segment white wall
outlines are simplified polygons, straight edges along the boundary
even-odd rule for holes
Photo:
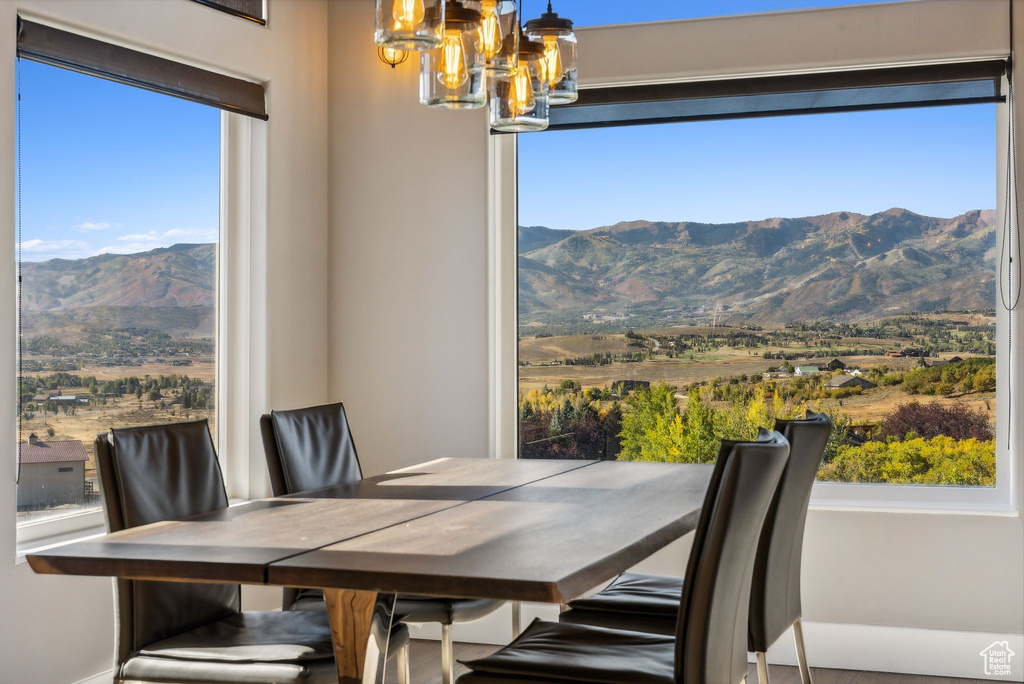
[[[346,403],[364,470],[368,475],[442,456],[483,457],[487,455],[486,207],[486,117],[483,111],[434,111],[418,105],[418,62],[415,57],[394,69],[379,61],[373,41],[373,1],[330,2],[330,275],[330,389],[332,398]]]
[[[142,3],[113,0],[24,0],[0,3],[0,90],[0,101],[14,103],[15,15],[19,13],[231,74],[266,82],[270,122],[252,125],[254,146],[265,158],[266,174],[252,209],[256,225],[254,262],[247,265],[254,277],[252,319],[270,323],[257,328],[249,344],[253,352],[250,376],[265,379],[250,396],[252,416],[271,407],[320,402],[327,397],[327,250],[327,5],[325,0],[271,1],[269,26],[265,28],[186,0],[148,0]],[[112,667],[112,595],[110,579],[72,578],[33,575],[26,564],[15,565],[15,486],[13,466],[0,471],[0,680],[25,684],[74,682]],[[0,320],[14,321],[14,110],[10,104],[0,110]],[[12,326],[0,339],[0,388],[15,386],[15,342]],[[15,441],[13,392],[0,392],[0,441],[12,455]]]
[[[485,166],[486,134],[477,114],[434,112],[416,106],[415,64],[406,64],[393,71],[376,61],[369,39],[372,3],[367,0],[330,5],[331,256],[330,381],[332,397],[349,402],[366,470],[377,472],[440,455],[475,456],[489,452],[481,413],[489,398],[487,364],[480,351],[489,317],[483,298],[487,285]],[[809,621],[1016,634],[1024,632],[1024,526],[1020,516],[814,510],[809,517],[804,565],[805,618]],[[915,3],[786,13],[775,17],[737,17],[580,30],[580,82],[589,85],[998,57],[1007,54],[1006,3],[998,0],[929,0]],[[648,570],[682,573],[686,545],[681,543],[643,565]],[[1019,436],[1015,472],[999,476],[1021,478]],[[369,163],[374,156],[402,160],[404,164]],[[449,190],[449,178],[458,179],[458,199]]]

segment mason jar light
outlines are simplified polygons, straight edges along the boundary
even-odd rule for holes
[[[530,20],[526,24],[525,29],[528,39],[543,44],[542,76],[549,84],[549,100],[551,105],[567,104],[577,101],[578,95],[576,53],[577,39],[573,31],[573,21],[560,17],[552,11],[552,4],[549,0],[548,11],[539,18]]]

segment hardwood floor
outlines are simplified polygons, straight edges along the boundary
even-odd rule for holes
[[[940,677],[812,668],[814,684],[973,684],[983,682],[980,680]],[[413,640],[411,648],[411,684],[440,684],[440,643],[435,641]],[[469,660],[484,656],[496,650],[495,646],[463,643],[457,643],[455,647],[456,660]],[[772,666],[770,670],[771,684],[800,684],[800,677],[795,667]],[[393,667],[388,667],[387,684],[398,684]],[[752,665],[748,684],[757,684],[756,671]],[[456,663],[456,678],[467,671],[465,667]]]

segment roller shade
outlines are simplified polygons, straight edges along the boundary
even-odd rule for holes
[[[581,90],[577,103],[550,108],[550,130],[557,130],[707,120],[980,103],[1005,101],[1001,88],[1005,61],[989,61],[847,71],[772,77],[586,89]]]
[[[260,84],[224,75],[26,20],[18,18],[17,55],[21,57],[142,88],[264,120],[268,118],[266,110],[264,87]]]
[[[193,0],[193,1],[228,13],[243,18],[250,20],[262,25],[266,24],[263,0]]]

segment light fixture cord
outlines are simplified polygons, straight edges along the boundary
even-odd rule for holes
[[[1014,360],[1012,350],[1012,337],[1013,333],[1012,314],[1020,302],[1022,289],[1021,254],[1021,244],[1015,158],[1015,121],[1013,61],[1015,56],[1014,51],[1013,0],[1009,0],[1009,23],[1010,55],[1007,61],[1006,71],[1008,82],[1008,131],[1003,226],[1003,235],[1000,241],[999,274],[998,272],[1000,304],[1008,314],[1008,377],[1009,383],[1007,397],[1008,418],[1007,445],[1010,449],[1013,431],[1013,376]],[[1014,269],[1014,229],[1016,229],[1016,250],[1018,261]],[[1014,271],[1017,275],[1016,290],[1014,293]],[[1005,284],[1003,274],[1006,270]]]

